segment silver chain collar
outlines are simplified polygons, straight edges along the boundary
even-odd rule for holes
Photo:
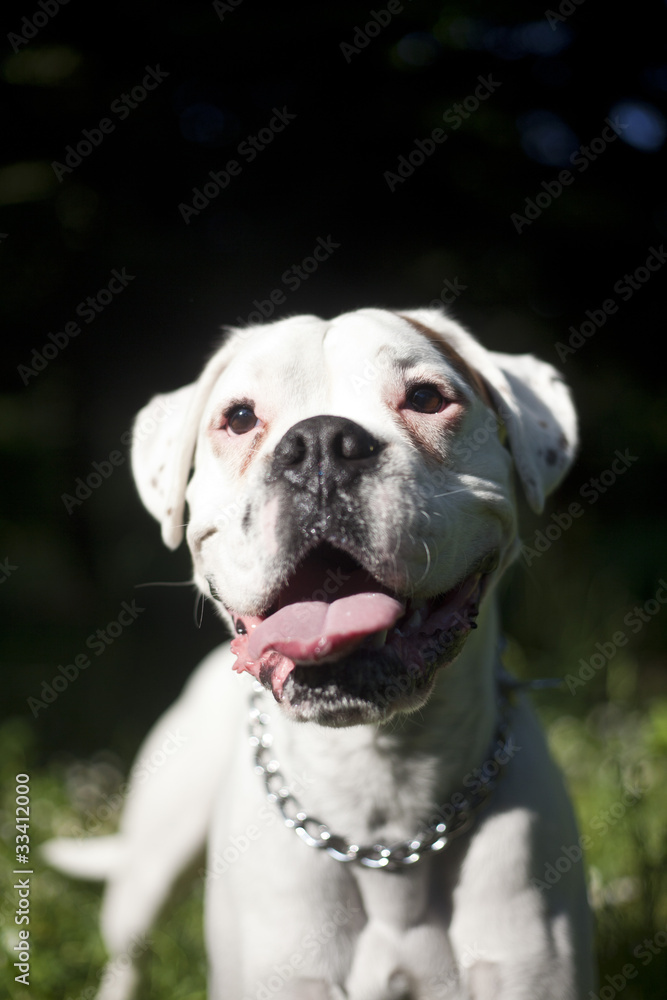
[[[451,820],[434,822],[424,828],[413,838],[388,846],[380,844],[361,846],[331,832],[327,825],[307,813],[287,786],[279,761],[272,754],[273,737],[269,730],[270,716],[258,706],[259,695],[265,691],[256,680],[253,685],[249,718],[250,744],[254,751],[255,772],[264,778],[268,801],[277,807],[286,826],[294,831],[307,846],[323,850],[338,862],[356,862],[366,867],[391,871],[402,870],[417,863],[430,853],[442,851],[472,826],[478,812],[494,790],[503,771],[501,764],[496,774],[488,777],[476,792],[452,796],[461,804],[447,803],[455,812]],[[511,738],[506,719],[509,706],[508,693],[520,687],[537,686],[538,682],[525,684],[512,678],[501,667],[498,673],[498,683],[500,719],[489,756],[493,758],[507,751],[512,757]]]

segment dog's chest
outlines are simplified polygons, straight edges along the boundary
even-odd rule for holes
[[[458,869],[459,848],[426,858],[408,871],[389,872],[336,861],[322,851],[310,848],[284,824],[276,805],[266,800],[263,780],[253,772],[251,755],[240,749],[232,786],[222,795],[209,855],[209,869],[219,873],[206,890],[218,902],[209,908],[226,916],[225,938],[237,944],[229,953],[244,956],[241,965],[257,962],[257,942],[261,941],[263,982],[276,966],[293,967],[302,976],[344,983],[351,997],[430,997],[430,984],[454,981],[456,965],[447,932],[451,914],[451,896]],[[403,755],[369,744],[361,734],[337,742],[337,735],[316,729],[317,747],[290,746],[288,728],[278,726],[273,749],[294,800],[292,807],[303,806],[312,819],[326,824],[335,835],[372,844],[409,840],[434,798],[437,770],[426,755]],[[243,927],[236,926],[232,915],[244,911]],[[395,991],[404,982],[403,994]]]

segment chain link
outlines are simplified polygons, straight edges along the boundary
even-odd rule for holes
[[[449,808],[455,812],[451,819],[432,823],[419,832],[414,838],[388,846],[377,844],[362,846],[333,833],[325,823],[307,813],[288,787],[278,761],[272,751],[273,737],[267,728],[271,717],[260,708],[259,699],[264,690],[256,680],[253,685],[249,718],[250,744],[254,752],[255,772],[263,776],[268,800],[277,807],[286,826],[294,831],[307,846],[323,850],[337,861],[344,863],[358,863],[365,867],[392,871],[403,870],[417,863],[430,853],[442,851],[472,826],[478,812],[495,788],[503,772],[500,764],[496,774],[488,777],[475,792],[455,796],[460,804],[449,803]],[[512,756],[511,738],[505,718],[509,702],[503,690],[513,686],[501,683],[499,696],[501,716],[489,757],[493,758],[507,751],[509,760]]]

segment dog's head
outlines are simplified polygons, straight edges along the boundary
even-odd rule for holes
[[[134,429],[133,470],[144,505],[161,522],[164,542],[175,549],[183,535],[185,503],[189,508],[187,534],[197,584],[213,601],[231,628],[237,669],[256,676],[294,718],[338,726],[378,720],[422,706],[431,691],[436,671],[458,656],[491,583],[516,554],[516,519],[511,477],[514,465],[532,507],[538,512],[571,463],[576,445],[576,420],[569,393],[557,371],[532,357],[489,353],[460,326],[436,310],[388,311],[367,308],[327,321],[304,315],[257,327],[231,331],[196,383],[152,400],[138,416]]]

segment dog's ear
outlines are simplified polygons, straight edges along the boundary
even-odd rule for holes
[[[578,443],[577,417],[570,392],[561,375],[553,366],[530,355],[511,355],[487,350],[468,332],[438,309],[419,309],[400,313],[428,327],[441,337],[471,366],[481,375],[488,387],[496,412],[505,425],[515,466],[531,508],[538,514],[542,511],[546,496],[557,487],[573,463]]]
[[[542,511],[546,496],[556,488],[568,472],[576,456],[578,437],[576,413],[569,390],[562,376],[553,366],[528,354],[512,355],[496,352],[487,352],[493,367],[482,374],[489,386],[498,414],[505,424],[515,465],[531,508],[538,514]]]
[[[234,348],[226,343],[210,360],[197,381],[172,392],[155,396],[138,414],[133,425],[131,460],[133,474],[141,500],[152,515],[160,522],[163,541],[171,549],[177,548],[184,534],[185,493],[193,463],[199,429],[205,406],[215,383],[229,359]]]
[[[192,383],[172,392],[157,395],[138,413],[133,426],[131,459],[133,475],[141,499],[147,509],[161,523],[163,540],[168,547],[175,549],[183,538],[184,494],[193,457],[198,422],[194,420],[193,404],[197,383]]]

